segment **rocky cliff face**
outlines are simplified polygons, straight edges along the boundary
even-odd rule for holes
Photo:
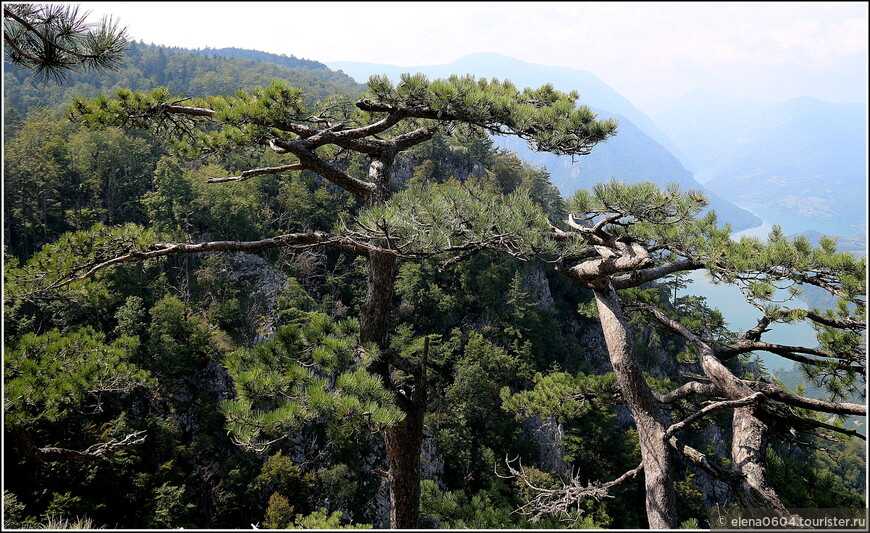
[[[566,452],[563,442],[564,432],[561,424],[554,420],[546,420],[536,416],[525,419],[522,424],[523,428],[522,436],[537,444],[540,450],[539,463],[541,469],[547,471],[554,471],[566,478],[570,475],[571,466],[564,459]]]
[[[265,259],[258,255],[242,252],[237,252],[229,254],[232,266],[229,276],[230,281],[245,283],[250,289],[250,297],[251,305],[248,311],[247,319],[256,333],[252,344],[271,338],[275,332],[277,321],[277,303],[278,297],[284,289],[288,278],[285,274],[271,266]]]

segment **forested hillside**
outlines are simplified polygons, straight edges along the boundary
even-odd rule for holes
[[[698,192],[611,183],[563,199],[545,171],[494,145],[489,135],[497,128],[552,153],[588,152],[616,130],[551,87],[529,90],[486,80],[375,79],[363,86],[315,61],[236,50],[187,50],[131,43],[123,67],[105,75],[71,73],[63,84],[34,84],[28,72],[4,65],[4,527],[200,528],[204,529],[396,527],[400,483],[417,487],[413,525],[425,528],[646,528],[664,519],[673,527],[707,527],[711,508],[737,505],[751,489],[786,508],[866,506],[864,442],[843,421],[862,406],[840,401],[863,389],[864,293],[863,264],[836,253],[832,242],[731,242],[715,217],[698,215],[707,202]],[[733,333],[703,298],[683,293],[679,275],[663,276],[660,269],[709,268],[723,282],[746,283],[756,302],[765,302],[776,276],[833,287],[841,304],[836,313],[815,315],[823,336],[819,350],[782,349],[819,383],[818,403],[808,403],[775,384],[753,353],[763,331]],[[643,413],[625,379],[606,322],[605,274],[620,291],[635,381],[663,432],[672,506],[663,519],[649,511],[651,466]],[[734,460],[732,410],[770,425],[760,455],[768,474],[760,490]],[[417,458],[398,457],[394,443],[418,431]],[[768,310],[772,321],[808,318],[781,305]],[[381,265],[392,275],[381,299],[374,299]],[[641,254],[644,260],[611,272],[604,267]],[[700,337],[673,326],[680,319]],[[705,417],[686,418],[712,404]],[[784,268],[760,268],[761,260]]]
[[[165,86],[172,91],[201,96],[233,93],[240,88],[250,88],[266,85],[274,79],[293,80],[297,84],[306,88],[306,92],[312,100],[319,100],[335,94],[355,95],[363,91],[365,87],[342,73],[335,72],[318,62],[291,57],[268,55],[251,51],[247,54],[230,50],[190,50],[131,42],[122,68],[105,74],[77,72],[70,74],[63,84],[41,84],[33,82],[33,74],[4,62],[4,113],[16,113],[21,117],[33,106],[44,106],[63,112],[75,96],[90,97],[112,92],[116,89],[149,90],[158,86]],[[248,56],[241,58],[230,56],[230,52]]]

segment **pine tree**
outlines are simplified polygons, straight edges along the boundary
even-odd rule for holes
[[[86,22],[88,13],[81,13],[78,5],[12,3],[3,5],[4,21],[4,52],[11,62],[34,72],[37,79],[47,82],[50,78],[61,84],[69,71],[82,69],[87,71],[92,70],[102,73],[119,68],[122,63],[127,40],[126,29],[122,29],[110,18],[105,18],[96,24]]]
[[[307,423],[325,416],[348,421],[358,426],[376,430],[392,426],[403,417],[402,412],[396,408],[393,396],[377,378],[366,371],[378,358],[378,349],[374,344],[358,345],[360,323],[352,318],[336,322],[325,315],[314,313],[302,325],[292,324],[279,328],[274,338],[235,352],[224,361],[235,384],[237,396],[223,403],[230,432],[236,442],[245,448],[263,453],[271,443],[285,439]]]
[[[167,89],[158,89],[146,94],[119,89],[115,99],[101,97],[90,101],[76,100],[71,109],[71,117],[91,127],[146,127],[177,140],[176,152],[189,156],[199,156],[259,145],[289,158],[287,164],[244,171],[239,176],[211,178],[212,183],[243,181],[258,176],[306,170],[315,173],[359,198],[366,207],[376,210],[392,198],[391,174],[397,155],[433,138],[439,132],[460,136],[485,134],[512,135],[526,140],[534,149],[560,154],[583,155],[615,133],[616,121],[598,119],[588,108],[576,106],[577,93],[562,94],[549,85],[520,91],[511,82],[457,76],[431,82],[423,75],[404,75],[396,86],[383,77],[371,77],[367,93],[353,104],[333,99],[310,109],[302,92],[277,81],[251,93],[240,91],[234,96],[193,99],[171,96]],[[223,250],[253,251],[281,247],[324,245],[357,254],[368,260],[369,272],[367,292],[360,314],[360,343],[379,346],[382,356],[369,370],[395,392],[397,404],[406,414],[400,423],[386,430],[392,505],[392,527],[416,527],[419,504],[419,456],[426,405],[425,368],[392,355],[388,348],[398,244],[390,237],[391,227],[380,220],[366,227],[366,233],[316,232],[288,234],[253,242],[230,242],[159,244],[108,259],[97,267],[166,254]],[[346,153],[367,159],[367,177],[362,178],[350,173]],[[412,375],[410,393],[401,393],[405,385],[393,382],[392,367]],[[465,243],[467,250],[481,244]],[[90,275],[81,269],[77,276]]]
[[[858,432],[802,414],[803,409],[834,415],[866,415],[866,406],[853,403],[815,400],[782,389],[762,379],[741,379],[722,363],[753,351],[766,351],[800,363],[828,386],[835,400],[846,390],[863,394],[863,377],[866,371],[866,262],[850,254],[838,253],[830,239],[814,249],[805,238],[786,239],[776,227],[765,242],[755,238],[730,239],[730,227],[718,228],[714,212],[699,219],[695,216],[707,201],[696,191],[681,192],[675,185],[664,191],[649,183],[627,185],[615,181],[595,186],[592,191],[579,190],[569,203],[568,232],[554,227],[551,235],[563,245],[555,266],[565,277],[592,291],[617,383],[631,410],[640,436],[649,525],[655,528],[672,528],[677,526],[671,447],[676,449],[714,477],[729,483],[744,508],[768,508],[784,515],[788,513],[765,477],[767,442],[776,426],[814,434],[831,431],[854,437]],[[672,311],[636,291],[638,287],[677,273],[704,269],[718,282],[735,283],[762,313],[757,325],[737,338],[715,335],[707,323]],[[665,394],[655,391],[639,367],[626,311],[644,315],[687,341],[705,381],[691,381]],[[732,470],[717,467],[701,453],[678,439],[676,434],[700,418],[720,409],[732,409]],[[761,339],[772,323],[808,320],[820,330],[821,349],[768,343]],[[836,309],[807,311],[787,306],[803,285],[818,286],[840,299]],[[674,424],[665,406],[697,396],[713,399],[713,403],[692,413]],[[782,302],[776,287],[789,289]]]
[[[135,432],[107,442],[97,442],[81,447],[89,439],[94,439],[93,424],[88,419],[98,419],[110,399],[132,391],[138,387],[152,387],[153,381],[148,374],[129,361],[139,341],[135,338],[123,337],[107,344],[105,336],[88,327],[68,333],[52,330],[42,335],[30,333],[23,336],[14,349],[4,352],[4,429],[14,437],[19,450],[29,458],[40,463],[56,461],[96,461],[108,458],[119,449],[144,443],[146,436],[144,431]],[[70,429],[63,438],[66,443],[37,443],[34,434],[43,435],[45,422]]]

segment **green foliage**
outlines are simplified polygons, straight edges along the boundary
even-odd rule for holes
[[[818,286],[837,298],[836,304],[830,309],[813,309],[811,322],[816,331],[820,346],[829,359],[819,358],[818,363],[805,366],[806,377],[817,386],[825,387],[834,401],[863,392],[864,381],[863,372],[866,331],[860,326],[866,318],[866,258],[850,253],[837,251],[835,240],[823,237],[815,248],[804,235],[789,239],[784,236],[780,227],[774,226],[766,241],[745,237],[734,243],[712,272],[721,279],[740,286],[756,306],[763,307],[768,318],[773,322],[788,323],[809,318],[809,312],[792,303],[803,284]]]
[[[239,350],[226,358],[225,363],[235,383],[237,398],[222,403],[229,430],[240,444],[254,448],[266,447],[267,443],[258,441],[261,434],[276,436],[281,439],[316,417],[328,415],[382,428],[397,423],[401,418],[400,411],[394,406],[392,395],[377,378],[366,372],[367,366],[378,357],[375,346],[359,346],[357,340],[359,325],[355,320],[334,321],[325,315],[314,314],[305,326],[289,325],[279,328],[274,339],[257,344],[251,349]]]
[[[206,326],[195,317],[188,316],[184,303],[175,296],[166,296],[154,304],[150,311],[151,320],[148,326],[148,349],[154,358],[155,369],[166,375],[175,376],[190,373],[198,368],[213,355],[211,345],[211,336]]]
[[[395,292],[401,301],[396,312],[402,320],[415,325],[419,329],[432,331],[439,325],[449,322],[451,317],[461,311],[462,298],[458,295],[447,291],[448,282],[438,275],[437,267],[431,262],[407,262],[400,265],[396,280]]]
[[[136,90],[147,90],[156,86],[166,86],[174,92],[203,96],[235,93],[237,89],[263,86],[277,78],[305,88],[311,99],[323,99],[334,94],[357,95],[366,88],[343,73],[331,71],[321,64],[314,66],[303,60],[287,61],[256,61],[250,58],[220,57],[205,50],[192,50],[130,42],[121,69],[101,74],[70,71],[64,86],[34,84],[28,71],[19,70],[7,73],[4,85],[8,95],[6,101],[24,114],[29,103],[39,101],[56,109],[64,107],[76,96],[92,97],[113,88],[126,87]]]
[[[595,375],[579,374],[573,375],[563,372],[552,372],[545,375],[536,374],[534,388],[513,394],[506,388],[502,389],[503,408],[523,418],[537,417],[558,421],[565,432],[561,442],[565,453],[563,458],[586,484],[595,481],[604,482],[617,478],[626,471],[636,467],[641,460],[637,432],[634,428],[620,429],[615,410],[619,400],[619,393],[614,374]],[[614,498],[600,501],[588,500],[578,502],[585,520],[593,521],[599,527],[627,528],[643,520],[633,502],[638,495],[635,482],[627,482],[611,489],[610,493]],[[539,487],[556,489],[562,486],[560,481],[550,474],[526,467],[526,471],[540,480]],[[536,494],[527,491],[523,497],[526,502]]]
[[[288,175],[277,184],[277,195],[274,199],[275,225],[279,231],[284,232],[315,230],[331,230],[335,225],[336,220],[342,217],[349,217],[356,207],[356,199],[343,190],[328,186],[323,179],[305,172]]]
[[[664,191],[651,181],[629,184],[613,179],[608,182],[596,184],[591,190],[579,189],[570,200],[568,206],[572,212],[582,215],[589,214],[619,213],[633,218],[640,222],[649,222],[650,226],[657,225],[668,225],[689,220],[707,204],[708,200],[698,190],[680,191],[677,183],[668,184]]]
[[[440,117],[446,117],[460,125],[470,126],[473,130],[503,135],[510,134],[528,140],[535,150],[563,154],[587,154],[590,147],[616,133],[617,122],[613,120],[596,121],[596,115],[584,106],[577,107],[575,103],[579,96],[577,92],[561,93],[548,84],[536,89],[526,88],[521,91],[509,81],[477,79],[470,75],[430,81],[422,74],[403,74],[399,83],[394,85],[386,76],[372,76],[368,83],[369,93],[380,102],[397,107],[413,107],[425,105]]]
[[[432,420],[433,427],[438,430],[435,436],[439,449],[445,456],[445,479],[452,483],[460,481],[467,490],[475,490],[493,482],[492,465],[496,459],[493,450],[519,450],[518,428],[511,423],[510,416],[501,409],[502,400],[499,394],[500,387],[504,384],[519,386],[530,378],[526,354],[511,352],[494,344],[479,333],[471,333],[466,339],[455,335],[440,348],[448,353],[439,353],[439,348],[434,348],[431,358],[436,361],[443,361],[452,367],[452,379],[444,384],[442,407]]]
[[[24,426],[39,420],[56,422],[79,412],[99,405],[101,394],[128,392],[135,387],[149,385],[151,381],[147,372],[131,364],[129,360],[138,343],[135,338],[123,337],[107,345],[104,335],[90,328],[85,328],[65,335],[55,330],[42,335],[25,334],[15,346],[7,346],[4,359],[4,388],[5,424],[11,426]]]
[[[111,225],[117,222],[144,222],[143,211],[138,199],[149,189],[150,180],[141,178],[153,171],[151,148],[147,140],[130,135],[117,128],[109,128],[97,131],[81,130],[70,137],[67,144],[70,155],[71,168],[81,176],[77,202],[84,205],[97,203],[90,198],[99,200],[100,207],[88,209],[78,215],[79,219],[73,218],[73,223],[80,229],[87,228],[97,220],[101,220]]]
[[[135,296],[131,296],[126,299],[124,304],[118,309],[115,315],[117,323],[114,333],[120,336],[139,337],[144,331],[145,313],[144,304],[142,298]]]
[[[5,528],[12,529],[16,529],[25,527],[23,521],[24,517],[25,505],[12,493],[4,488],[3,497],[3,524]]]
[[[266,86],[254,88],[251,93],[239,88],[235,93],[195,98],[184,104],[210,110],[205,115],[221,124],[220,128],[205,130],[195,130],[195,120],[185,114],[168,121],[163,113],[172,102],[189,100],[185,98],[175,98],[169,89],[160,86],[145,93],[124,88],[115,91],[115,98],[111,99],[104,95],[88,100],[77,97],[69,108],[70,118],[90,128],[122,127],[144,129],[174,139],[173,148],[176,154],[191,158],[255,144],[260,137],[271,134],[270,126],[305,120],[318,110],[309,108],[304,92],[299,88],[289,86],[285,81],[274,79]],[[324,102],[325,108],[331,111],[336,108],[336,101]]]
[[[474,251],[484,249],[494,249],[518,256],[526,256],[546,251],[547,242],[543,239],[542,230],[547,227],[547,217],[532,199],[528,189],[517,189],[505,197],[491,188],[475,183],[450,183],[412,186],[393,197],[390,202],[362,211],[356,219],[357,226],[350,226],[349,231],[390,235],[406,254],[434,254],[453,251]]]
[[[66,141],[75,129],[71,125],[60,121],[47,109],[35,109],[13,137],[4,139],[4,235],[6,244],[22,259],[28,257],[38,245],[49,241],[61,232],[72,229],[65,216],[71,207],[69,200],[74,188],[69,185],[75,181],[70,170],[70,156]]]
[[[305,473],[279,450],[264,463],[261,471],[255,481],[258,490],[266,494],[271,493],[263,522],[264,527],[275,529],[285,529],[292,526],[293,518],[298,514],[307,514],[310,510],[309,500],[315,477],[312,473]]]
[[[606,183],[598,183],[591,190],[579,189],[569,201],[566,208],[578,223],[590,225],[601,221],[603,217],[613,217],[612,222],[606,229],[620,235],[626,233],[642,242],[667,243],[675,250],[705,252],[714,257],[717,244],[723,246],[729,242],[730,227],[718,228],[715,213],[711,212],[699,219],[697,215],[707,204],[708,200],[698,190],[680,191],[678,184],[669,184],[664,190],[651,182],[627,184],[614,179]],[[568,248],[567,252],[575,253],[580,250]]]
[[[676,481],[674,485],[677,501],[678,520],[681,520],[680,529],[686,529],[694,520],[694,527],[697,528],[697,517],[705,516],[704,497],[696,481],[694,473],[688,473],[684,478]]]
[[[270,497],[263,524],[264,527],[270,529],[287,529],[292,524],[295,513],[295,507],[289,503],[288,499],[278,492],[274,492]]]
[[[596,185],[591,191],[577,191],[568,206],[578,224],[585,225],[591,230],[593,224],[612,223],[601,229],[623,239],[631,239],[652,250],[651,259],[659,264],[680,259],[702,262],[714,281],[738,285],[750,303],[763,310],[770,323],[809,320],[817,330],[820,344],[825,353],[806,369],[807,377],[828,389],[832,400],[860,392],[866,335],[862,326],[866,313],[866,260],[849,253],[837,252],[834,239],[822,239],[815,248],[806,237],[785,238],[780,227],[774,227],[765,241],[751,236],[732,241],[729,227],[717,228],[715,215],[710,213],[699,219],[696,215],[707,200],[695,191],[681,192],[675,184],[663,190],[650,183],[627,185],[614,180],[609,183]],[[732,342],[737,339],[728,332],[719,313],[709,309],[697,295],[674,299],[675,314],[685,326],[709,335],[718,342]],[[793,302],[801,293],[801,285],[820,287],[839,299],[834,309],[806,311]],[[587,239],[581,239],[564,247],[563,255],[583,257]],[[643,290],[623,291],[629,300],[643,301]],[[679,356],[680,361],[690,362],[695,356],[690,349]]]
[[[262,237],[265,232],[258,218],[258,210],[261,200],[253,182],[231,184],[206,184],[206,178],[226,176],[230,174],[221,167],[214,165],[207,165],[186,175],[187,184],[193,191],[192,204],[186,207],[190,210],[189,221],[192,232],[199,233],[206,233],[216,240],[255,240]]]
[[[312,529],[323,530],[346,529],[371,529],[373,526],[366,524],[342,524],[342,513],[338,511],[328,514],[326,509],[322,508],[305,516],[297,516],[292,525],[292,529]]]
[[[339,507],[349,507],[352,502],[352,500],[359,490],[359,484],[350,468],[347,464],[337,464],[319,470],[316,475],[318,483],[324,488],[328,495],[329,500]]]
[[[443,492],[439,489],[436,483],[430,480],[422,480],[421,485],[421,513],[424,517],[423,522],[428,527],[433,527],[451,529],[479,529],[502,528],[508,525],[513,525],[510,515],[512,509],[507,506],[495,506],[490,494],[479,492],[469,498],[467,492],[460,490]]]
[[[6,238],[21,259],[29,257],[37,245],[52,241],[65,231],[87,229],[99,222],[114,224],[129,222],[146,222],[140,199],[149,188],[151,180],[147,175],[153,167],[152,145],[148,140],[113,129],[98,131],[86,131],[45,110],[35,109],[13,138],[7,138],[4,148],[6,215]]]
[[[32,72],[39,81],[46,82],[51,78],[60,84],[70,71],[81,70],[103,73],[121,68],[126,47],[126,29],[119,29],[117,23],[112,21],[111,17],[105,17],[97,24],[87,22],[87,12],[82,13],[77,5],[11,4],[4,8],[4,51],[11,63]]]
[[[793,508],[860,508],[866,506],[866,450],[854,439],[843,439],[831,442],[825,441],[825,449],[806,449],[776,443],[768,448],[767,461],[767,470],[770,484],[775,487],[784,505]],[[816,442],[822,439],[814,438]]]
[[[190,503],[185,503],[185,488],[182,486],[175,486],[165,483],[155,491],[154,502],[155,509],[151,518],[151,527],[156,528],[173,528],[186,523],[186,519],[188,514],[193,511],[194,506]]]
[[[92,275],[99,279],[107,274],[93,268],[108,261],[139,256],[157,241],[154,232],[134,224],[109,227],[99,223],[89,230],[65,233],[54,242],[44,246],[21,267],[7,268],[5,272],[6,298],[30,298],[45,297],[66,298],[88,298],[88,288],[93,286],[86,283],[67,284],[71,280],[78,279],[85,280]]]
[[[301,326],[309,321],[312,313],[320,307],[314,299],[295,277],[289,277],[282,291],[277,300],[278,316],[280,325],[287,325],[291,324]]]
[[[680,523],[679,528],[682,529],[690,529],[694,530],[699,529],[699,521],[695,518],[691,518]]]
[[[255,480],[259,489],[265,492],[279,493],[287,498],[293,498],[293,507],[300,512],[305,512],[307,507],[306,500],[314,483],[314,475],[310,473],[303,473],[300,467],[295,464],[279,450],[274,455],[270,456],[263,465],[260,473]]]
[[[502,388],[501,395],[504,402],[503,408],[528,418],[535,415],[564,422],[584,416],[613,404],[618,390],[616,384],[615,374],[593,375],[578,374],[573,376],[562,371],[545,375],[538,373],[534,376],[534,389],[511,394],[509,388]]]
[[[183,234],[190,224],[191,207],[194,197],[193,189],[190,183],[184,179],[184,170],[171,158],[162,158],[158,161],[154,176],[152,190],[143,195],[142,202],[148,216],[151,226],[157,233],[173,236]]]
[[[548,529],[564,528],[566,524],[555,518],[532,522],[514,512],[514,502],[510,502],[503,497],[497,488],[481,491],[471,494],[466,490],[443,491],[433,480],[422,480],[421,485],[421,527],[436,529],[535,529],[539,528]],[[589,517],[578,517],[576,521],[571,521],[573,529],[598,529],[602,526]],[[537,482],[542,478],[535,478]]]

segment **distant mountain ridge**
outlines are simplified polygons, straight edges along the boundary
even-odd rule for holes
[[[743,98],[728,98],[706,91],[692,91],[655,116],[656,120],[686,156],[687,164],[707,180],[704,185],[732,201],[805,218],[801,231],[812,229],[823,220],[829,227],[840,219],[846,237],[855,234],[849,228],[866,224],[867,164],[867,106],[863,103],[832,103],[809,97],[795,98],[782,103]]]
[[[673,182],[679,183],[682,189],[702,189],[711,199],[711,208],[717,212],[720,222],[730,222],[736,231],[761,225],[760,218],[704,188],[682,164],[675,154],[679,150],[653,120],[640,111],[614,89],[590,72],[562,67],[545,66],[525,62],[495,53],[477,53],[463,57],[453,63],[442,65],[403,67],[394,65],[348,62],[327,62],[328,66],[363,82],[373,74],[383,74],[395,81],[405,72],[422,73],[432,78],[469,74],[479,77],[509,79],[519,87],[535,87],[551,82],[556,89],[566,92],[576,89],[580,95],[579,103],[588,106],[602,118],[613,117],[621,122],[616,136],[596,146],[590,155],[574,159],[530,150],[525,143],[514,139],[495,139],[498,145],[514,151],[523,159],[550,172],[553,183],[566,198],[578,189],[591,187],[595,183],[615,178],[628,182],[653,181],[661,185]]]
[[[431,78],[444,77],[454,74],[462,75],[471,74],[477,77],[509,79],[518,87],[539,86],[548,82],[561,91],[579,90],[581,104],[609,111],[633,122],[648,135],[671,151],[678,150],[674,144],[652,119],[636,108],[623,96],[591,72],[564,67],[540,65],[519,60],[501,54],[489,52],[479,52],[464,56],[449,64],[406,67],[382,64],[341,61],[327,62],[328,68],[341,71],[364,84],[372,74],[384,74],[396,81],[399,75],[406,72],[422,72]]]
[[[364,92],[366,87],[344,74],[335,72],[322,63],[303,59],[234,48],[194,50],[130,42],[121,68],[101,74],[94,71],[70,72],[64,84],[35,84],[31,71],[4,62],[4,114],[13,111],[24,117],[33,106],[44,106],[60,111],[64,110],[75,97],[92,98],[125,87],[138,91],[147,91],[159,86],[165,86],[173,93],[196,97],[223,94],[235,94],[238,89],[250,90],[278,79],[303,89],[309,102],[337,94],[342,94],[352,98]]]
[[[190,50],[190,52],[199,55],[213,55],[223,57],[231,57],[241,59],[249,59],[257,61],[265,61],[292,68],[309,70],[316,69],[326,70],[330,68],[326,64],[313,60],[298,58],[291,54],[289,57],[283,54],[277,54],[253,50],[230,47],[215,49],[207,47],[203,49]]]

